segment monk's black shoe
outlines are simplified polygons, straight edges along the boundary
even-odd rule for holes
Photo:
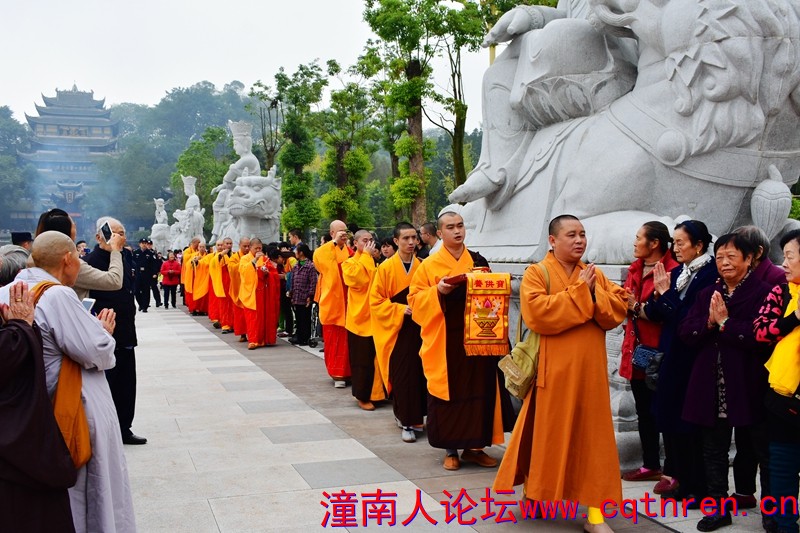
[[[143,445],[147,443],[147,439],[143,437],[138,436],[132,433],[131,434],[122,436],[122,440],[124,444],[129,445]]]

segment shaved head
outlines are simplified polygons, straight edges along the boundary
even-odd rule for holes
[[[364,229],[359,229],[354,235],[354,240],[358,240],[361,237],[365,235],[370,235],[368,236],[372,237],[372,235],[368,230]]]
[[[339,220],[335,220],[330,223],[330,235],[335,238],[336,233],[340,231],[347,231],[347,226],[343,221]]]
[[[34,240],[31,254],[36,266],[48,271],[60,264],[65,254],[77,251],[74,243],[69,237],[58,231],[47,231],[42,233]]]

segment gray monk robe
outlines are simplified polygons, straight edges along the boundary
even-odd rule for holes
[[[98,320],[87,312],[72,289],[64,286],[53,286],[42,295],[35,310],[35,319],[42,332],[47,390],[51,398],[56,388],[62,359],[65,354],[82,366],[82,396],[91,436],[92,458],[79,470],[76,485],[68,490],[75,528],[78,533],[89,532],[134,532],[136,528],[127,469],[116,412],[104,371],[115,366],[115,341]],[[26,281],[31,288],[41,281],[58,281],[42,269],[30,268],[20,272],[15,281]],[[0,288],[0,302],[8,303],[8,287]]]

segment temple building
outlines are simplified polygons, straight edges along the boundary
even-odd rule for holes
[[[80,91],[74,84],[71,90],[56,90],[56,97],[42,96],[44,105],[35,105],[39,116],[25,115],[34,135],[31,144],[31,152],[18,154],[21,159],[35,166],[41,179],[42,208],[59,207],[79,217],[81,213],[80,201],[85,194],[85,190],[97,182],[98,176],[96,165],[98,161],[116,153],[119,128],[119,122],[110,118],[110,110],[104,107],[105,99],[95,101],[93,92]]]

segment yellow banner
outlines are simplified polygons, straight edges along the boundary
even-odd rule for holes
[[[473,355],[503,356],[509,353],[508,324],[508,311],[511,292],[510,283],[510,273],[495,273],[473,272],[467,274],[467,295],[465,311],[465,320],[464,343],[466,355]]]

